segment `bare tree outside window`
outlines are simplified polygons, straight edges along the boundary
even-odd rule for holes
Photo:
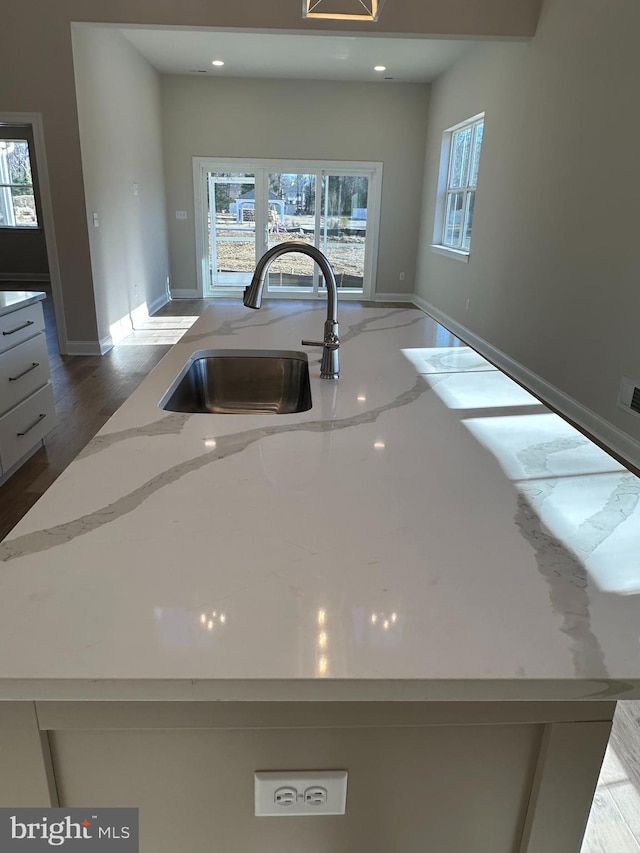
[[[27,227],[38,227],[38,223],[28,142],[24,140],[0,139],[0,227],[16,228]]]
[[[481,118],[454,129],[450,132],[450,149],[444,217],[442,233],[442,245],[454,249],[466,252],[470,250],[478,173],[485,119]]]

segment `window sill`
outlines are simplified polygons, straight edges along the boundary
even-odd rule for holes
[[[431,244],[431,250],[436,253],[463,262],[468,263],[470,254],[468,251],[454,249],[446,246],[435,244]]]

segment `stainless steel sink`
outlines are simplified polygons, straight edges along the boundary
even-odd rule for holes
[[[162,409],[177,412],[227,414],[289,414],[308,410],[312,407],[307,355],[303,352],[266,350],[200,350],[192,355],[163,397],[159,404]]]

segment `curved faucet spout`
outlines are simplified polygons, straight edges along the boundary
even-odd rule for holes
[[[324,338],[322,342],[302,341],[303,345],[323,346],[321,369],[321,378],[337,379],[339,375],[339,365],[338,352],[339,346],[337,308],[337,284],[332,267],[325,255],[316,247],[300,241],[289,241],[278,245],[270,249],[259,259],[250,284],[244,291],[243,302],[246,307],[257,309],[261,308],[263,288],[269,268],[273,260],[286,253],[297,252],[309,256],[318,264],[325,280],[327,291],[327,317],[324,328]]]

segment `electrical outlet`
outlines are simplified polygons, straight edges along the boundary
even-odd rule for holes
[[[402,281],[404,281],[405,277],[405,273],[404,272],[400,272],[399,276],[399,280]]]
[[[290,806],[296,804],[298,797],[298,793],[295,787],[284,786],[276,789],[274,796],[274,803],[278,806],[284,807],[285,806]]]
[[[345,813],[346,805],[347,771],[259,771],[254,774],[255,808],[255,816],[293,816],[316,815],[337,815]]]
[[[321,786],[314,786],[306,789],[304,792],[304,802],[313,806],[320,806],[326,803],[328,798],[328,793],[327,789]]]
[[[177,210],[176,211],[176,219],[181,220],[186,220],[187,218],[187,211]]]
[[[97,212],[93,212],[92,216],[93,220],[93,224],[95,228],[99,228],[99,216]]]

